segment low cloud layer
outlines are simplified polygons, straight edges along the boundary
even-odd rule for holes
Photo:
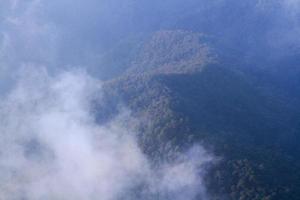
[[[101,110],[94,111],[91,102],[101,99],[101,84],[82,71],[65,72],[55,77],[48,75],[47,70],[32,70],[24,69],[20,74],[17,85],[1,103],[0,112],[0,130],[1,134],[0,147],[0,199],[15,200],[62,199],[66,200],[87,199],[93,200],[144,199],[154,199],[152,198],[179,200],[206,199],[206,193],[203,181],[204,167],[212,161],[212,157],[200,146],[195,146],[186,152],[179,155],[171,162],[162,162],[154,166],[143,153],[136,140],[136,136],[126,123],[131,120],[129,111],[125,111],[108,123],[100,126],[94,121],[95,112],[101,112]]]

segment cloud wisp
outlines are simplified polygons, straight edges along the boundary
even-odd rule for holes
[[[101,84],[82,71],[64,72],[57,76],[49,76],[46,70],[32,70],[24,69],[17,85],[0,104],[0,130],[1,134],[0,147],[0,198],[10,200],[64,199],[65,200],[88,199],[92,200],[145,199],[157,198],[161,199],[190,200],[197,198],[206,199],[206,193],[203,179],[204,167],[214,159],[200,146],[194,146],[188,151],[179,155],[171,162],[164,162],[157,166],[153,166],[138,144],[135,133],[126,124],[131,116],[125,111],[106,124],[98,125],[94,119],[95,112],[102,112],[93,110],[92,102],[96,99],[101,101]]]

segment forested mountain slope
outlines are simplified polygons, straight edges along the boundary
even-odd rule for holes
[[[121,104],[129,107],[133,111],[132,115],[139,119],[140,142],[145,152],[155,160],[166,159],[172,152],[182,150],[191,144],[200,142],[216,154],[220,159],[207,176],[209,189],[213,199],[298,199],[300,189],[300,149],[298,144],[300,119],[299,108],[299,87],[294,87],[299,81],[299,69],[295,63],[290,67],[274,66],[253,69],[237,65],[232,66],[217,56],[214,50],[202,39],[203,35],[195,33],[180,31],[164,31],[156,33],[147,40],[141,49],[139,54],[125,73],[117,78],[106,82],[104,86],[106,92],[105,99],[108,104],[99,105],[102,109],[106,107],[105,115],[117,112],[117,106]],[[98,119],[100,123],[104,118],[99,115]]]

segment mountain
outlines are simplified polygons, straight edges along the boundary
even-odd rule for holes
[[[127,73],[161,73],[163,74],[168,73],[186,73],[200,70],[203,65],[214,62],[214,57],[211,53],[208,45],[200,41],[206,38],[200,34],[184,31],[176,30],[178,31],[162,31],[154,33],[149,40],[146,41],[140,52],[137,57],[133,62]]]
[[[254,63],[241,62],[240,56],[229,58],[218,54],[217,46],[212,45],[210,38],[206,35],[189,31],[175,30],[155,32],[143,41],[136,56],[132,57],[126,69],[116,78],[106,81],[104,85],[105,94],[102,103],[96,106],[105,111],[96,117],[100,123],[116,113],[120,104],[125,105],[132,111],[132,115],[140,121],[137,127],[139,134],[140,144],[145,152],[154,162],[162,159],[168,159],[176,151],[181,151],[194,143],[201,143],[217,155],[220,159],[210,170],[207,176],[207,184],[211,199],[259,199],[270,200],[299,199],[300,193],[300,148],[298,144],[300,123],[300,76],[299,60],[297,56],[285,58],[278,62],[261,62],[261,66],[246,66]]]

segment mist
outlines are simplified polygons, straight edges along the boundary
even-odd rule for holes
[[[265,59],[299,55],[300,44],[299,33],[300,0],[248,0],[244,1],[230,0],[168,0],[164,1],[106,0],[1,0],[0,5],[0,182],[0,198],[9,200],[68,199],[114,200],[123,199],[171,199],[178,200],[209,199],[204,178],[208,167],[215,161],[215,157],[200,145],[195,145],[183,152],[177,153],[173,161],[162,160],[159,164],[153,164],[138,143],[137,131],[132,124],[139,124],[139,120],[131,116],[130,110],[125,106],[120,109],[118,115],[104,124],[99,125],[96,120],[96,116],[102,110],[95,110],[94,102],[101,102],[103,81],[118,77],[130,66],[134,52],[150,34],[162,30],[183,30],[202,33],[210,37],[209,43],[216,52],[233,55],[238,58],[260,61]]]
[[[5,0],[0,3],[0,73],[2,91],[8,87],[14,77],[14,71],[27,64],[33,64],[37,66],[46,66],[51,73],[61,69],[67,69],[75,67],[84,67],[98,78],[105,79],[115,77],[125,70],[135,45],[144,38],[156,31],[180,29],[207,34],[211,38],[210,42],[219,53],[224,50],[237,57],[258,57],[262,59],[286,56],[288,52],[298,53],[300,44],[299,37],[299,13],[300,4],[298,0],[258,0],[254,1],[218,0],[209,1],[205,0],[198,1],[192,0],[184,1],[180,0],[170,1],[140,1],[128,0],[124,1],[92,0],[84,1],[78,0],[74,1],[66,0],[61,1],[29,0],[24,1],[14,0]]]

